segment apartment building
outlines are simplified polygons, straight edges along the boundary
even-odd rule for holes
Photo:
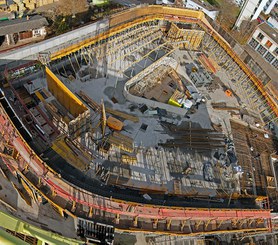
[[[259,25],[258,25],[249,41],[248,40],[248,45],[254,50],[261,56],[270,64],[276,69],[278,69],[278,32],[274,29],[270,27],[267,23],[263,23]]]
[[[244,20],[251,21],[257,19],[261,12],[264,12],[265,14],[269,14],[270,12],[274,7],[277,3],[278,0],[246,0],[237,19],[235,23],[235,27],[238,28]]]

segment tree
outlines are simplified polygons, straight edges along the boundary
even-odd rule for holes
[[[59,0],[58,9],[58,13],[64,16],[71,15],[73,16],[78,13],[86,12],[88,9],[88,4],[87,0],[77,0],[79,1],[73,0]]]
[[[238,6],[233,2],[228,0],[218,0],[219,11],[218,20],[220,23],[223,28],[227,30],[233,29],[232,28],[236,20],[240,10]]]
[[[258,24],[258,21],[256,20],[252,20],[254,21],[243,21],[239,29],[237,30],[233,30],[231,33],[236,40],[241,44],[246,44],[247,40],[249,39],[253,32],[255,28]]]
[[[62,20],[59,25],[57,29],[56,34],[61,34],[67,32],[70,28],[66,20]]]
[[[71,23],[70,22],[72,18],[70,17],[64,17],[60,15],[58,17],[57,15],[53,23],[52,27],[52,31],[56,34],[61,34],[66,32],[70,30],[71,29],[70,27]]]

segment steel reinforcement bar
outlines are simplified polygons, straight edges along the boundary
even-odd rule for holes
[[[148,6],[139,6],[114,15],[109,18],[109,24],[110,28],[109,31],[102,33],[94,37],[71,46],[52,54],[51,56],[51,60],[58,59],[77,51],[84,47],[89,46],[99,41],[110,37],[118,33],[135,25],[149,21],[158,20],[168,20],[178,22],[192,22],[197,23],[215,39],[218,43],[239,66],[242,70],[250,79],[265,99],[272,112],[278,117],[278,107],[273,99],[264,88],[263,84],[233,50],[229,44],[216,32],[206,19],[203,12],[193,10],[169,7],[154,5],[150,5]]]

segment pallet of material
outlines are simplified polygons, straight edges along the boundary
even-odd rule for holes
[[[76,168],[83,171],[87,169],[90,163],[90,159],[82,152],[78,149],[69,141],[64,138],[66,137],[60,137],[62,138],[58,138],[53,142],[52,149],[56,152],[62,157],[70,164]]]
[[[219,71],[221,67],[217,64],[217,63],[212,57],[208,57],[208,59],[214,67],[216,70],[217,71]]]
[[[184,87],[180,78],[177,73],[173,70],[172,69],[169,73],[170,76],[175,82],[176,80],[179,85],[179,87],[183,93],[184,91]]]

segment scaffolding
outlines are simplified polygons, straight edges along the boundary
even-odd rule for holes
[[[278,111],[274,101],[269,95],[264,88],[261,82],[251,73],[243,62],[227,47],[223,47],[224,43],[219,39],[215,35],[213,36],[206,34],[204,39],[203,46],[204,50],[208,52],[219,65],[223,67],[226,71],[230,79],[234,79],[237,86],[241,91],[241,98],[244,98],[246,101],[246,105],[252,110],[257,111],[261,114],[262,119],[266,124],[273,120],[277,120]],[[222,43],[222,46],[219,45],[219,42]]]
[[[68,111],[68,112],[74,116],[74,118],[68,122],[68,131],[67,133],[70,138],[74,139],[87,132],[91,129],[90,110],[71,92],[58,78],[50,69],[46,67],[46,78],[48,85],[50,91],[54,96]]]
[[[146,204],[140,204],[93,194],[63,180],[55,171],[50,169],[32,150],[18,132],[16,128],[10,120],[3,107],[1,105],[0,124],[0,129],[5,140],[19,152],[13,166],[21,177],[35,190],[39,193],[58,209],[61,215],[65,213],[72,215],[73,217],[80,216],[90,219],[94,215],[110,223],[114,223],[117,229],[124,230],[128,227],[133,230],[166,234],[173,234],[195,236],[201,236],[209,234],[263,232],[268,232],[272,230],[269,206],[265,205],[265,209],[221,209],[170,207],[166,207],[162,205]],[[95,63],[96,59],[103,60],[110,65],[118,64],[124,61],[124,65],[114,66],[118,71],[123,72],[141,59],[143,59],[159,49],[166,49],[166,55],[172,51],[174,47],[169,47],[169,42],[160,43],[160,31],[149,32],[140,27],[137,33],[136,26],[160,19],[169,18],[184,22],[198,22],[202,21],[208,26],[203,13],[196,11],[156,6],[137,8],[111,17],[111,27],[115,27],[109,32],[64,50],[52,55],[53,60],[65,57],[75,71],[76,67],[80,67],[79,60],[83,58],[86,63]],[[79,114],[80,106],[77,102],[77,108],[72,108],[70,92],[60,97],[63,104],[67,105],[75,114]],[[163,160],[173,160],[171,156],[166,157],[161,153],[155,154],[149,153],[148,158],[155,163],[153,167]],[[127,60],[128,57],[143,50],[146,52],[138,60],[134,61]],[[254,79],[247,71],[241,75],[242,83],[247,78],[251,83]],[[116,48],[119,43],[123,47],[131,47],[128,52],[123,51],[117,52]],[[106,41],[111,49],[110,57],[104,57]],[[232,64],[231,59],[223,55],[219,61],[224,60]],[[175,181],[175,191],[180,193],[179,183]],[[224,41],[217,36],[219,43],[226,47]],[[162,181],[170,177],[163,172]],[[215,48],[218,44],[213,40],[209,40]],[[142,38],[134,38],[137,34],[142,32]],[[11,130],[20,137],[12,137]],[[22,162],[29,167],[22,170]],[[268,201],[261,198],[258,202],[263,203]],[[268,104],[268,97],[261,91]],[[130,36],[128,32],[133,28],[134,32]],[[231,57],[235,58],[235,54],[230,52]],[[53,93],[59,93],[56,87]],[[120,36],[125,31],[127,36]],[[238,63],[239,68],[243,66],[239,61]],[[92,103],[95,108],[100,107]],[[71,61],[75,60],[76,66]],[[162,175],[162,170],[157,172]],[[122,25],[116,27],[120,22]],[[223,50],[219,51],[224,54]],[[55,147],[59,148],[59,144]]]
[[[201,26],[209,34],[210,40],[207,44],[211,50],[219,46],[222,48],[219,49],[221,55],[214,55],[219,58],[218,60],[218,64],[231,64],[233,68],[233,61],[237,64],[240,70],[239,74],[245,74],[248,78],[244,80],[248,87],[253,86],[256,91],[262,95],[263,99],[259,104],[262,105],[261,113],[262,117],[266,124],[272,121],[276,121],[278,114],[278,106],[268,93],[261,82],[242,61],[223,38],[216,32],[205,18],[204,14],[199,11],[192,10],[150,5],[151,6],[143,6],[139,8],[130,9],[112,16],[110,18],[110,32],[102,33],[95,37],[66,48],[51,55],[51,61],[65,56],[97,42],[107,39],[125,30],[149,21],[166,20],[183,23],[195,23]],[[259,102],[254,98],[249,99],[249,103],[252,108],[256,109],[256,104]],[[209,45],[213,43],[213,48]]]
[[[2,138],[15,148],[18,152],[12,166],[21,177],[29,186],[39,193],[53,205],[58,210],[61,215],[68,213],[74,217],[77,215],[89,219],[92,214],[101,215],[103,220],[114,223],[117,229],[124,230],[127,225],[133,229],[148,232],[154,232],[162,234],[173,234],[195,236],[200,236],[206,234],[237,233],[252,232],[268,232],[272,229],[270,212],[268,204],[264,209],[250,209],[246,210],[242,209],[217,209],[195,208],[169,207],[165,207],[157,205],[144,205],[91,194],[66,182],[54,171],[45,165],[42,161],[32,150],[24,140],[10,120],[2,106],[0,106],[1,111],[0,118],[0,129],[2,133]],[[19,137],[7,133],[12,128]],[[257,200],[263,206],[265,202],[265,198],[261,198]],[[28,165],[28,168],[25,167],[23,172],[22,167]],[[151,221],[153,227],[148,227]],[[92,208],[93,212],[89,212]]]
[[[172,22],[169,30],[167,34],[168,39],[174,42],[178,42],[182,41],[183,43],[180,44],[180,47],[183,48],[192,50],[196,50],[200,48],[199,47],[202,41],[203,37],[205,33],[204,31],[198,30],[185,29],[179,28],[176,24]]]

